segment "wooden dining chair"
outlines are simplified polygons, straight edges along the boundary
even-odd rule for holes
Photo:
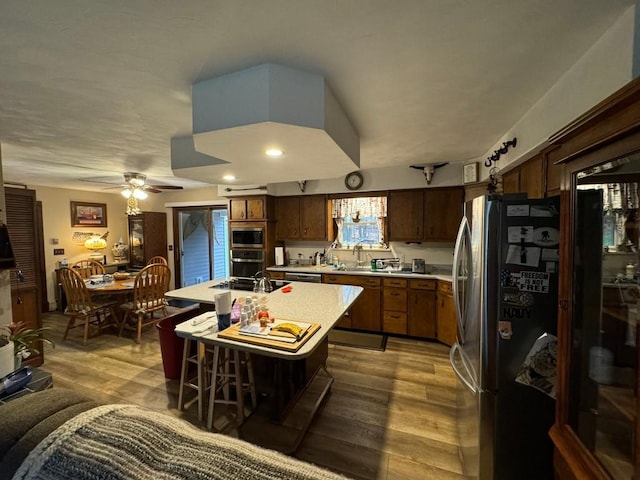
[[[125,328],[137,331],[135,342],[140,343],[141,339],[141,332],[143,327],[156,324],[163,318],[169,315],[168,304],[165,295],[169,287],[171,271],[168,266],[161,264],[152,264],[146,266],[135,276],[133,290],[133,300],[119,306],[126,312],[120,327],[120,336]]]
[[[76,272],[80,274],[81,278],[87,279],[91,277],[91,275],[98,275],[106,273],[104,265],[102,263],[92,260],[82,260],[73,264],[72,267]]]
[[[167,259],[165,257],[161,256],[155,256],[151,258],[150,258],[148,262],[145,264],[148,265],[157,264],[168,265]]]
[[[67,339],[68,334],[71,329],[82,326],[84,327],[84,333],[83,340],[85,345],[88,341],[91,325],[99,333],[106,328],[113,326],[118,327],[117,314],[115,309],[116,303],[112,300],[99,300],[92,296],[90,291],[87,287],[84,280],[77,271],[73,268],[64,267],[59,270],[59,278],[67,300],[67,304],[64,314],[70,317],[64,334],[63,341]],[[75,324],[80,319],[81,323]]]

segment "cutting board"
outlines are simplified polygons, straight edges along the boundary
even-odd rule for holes
[[[298,350],[320,329],[321,325],[317,323],[303,322],[306,323],[310,323],[310,327],[304,336],[298,341],[293,343],[289,343],[271,339],[267,337],[260,337],[245,335],[239,333],[240,324],[233,325],[222,331],[218,332],[217,337],[222,338],[276,349],[286,351],[295,352]]]

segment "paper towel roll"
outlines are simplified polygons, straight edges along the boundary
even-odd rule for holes
[[[215,304],[215,309],[218,314],[231,314],[232,308],[231,291],[226,291],[228,292],[217,293],[214,298]]]

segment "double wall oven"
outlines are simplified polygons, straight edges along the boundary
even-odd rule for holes
[[[265,270],[266,267],[264,250],[238,249],[232,249],[230,257],[231,267],[231,276],[241,278],[253,278],[257,272]]]

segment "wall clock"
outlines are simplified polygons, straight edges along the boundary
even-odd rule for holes
[[[361,188],[363,184],[363,177],[361,173],[357,171],[355,171],[346,175],[345,180],[345,186],[350,190],[356,190]]]
[[[475,163],[470,163],[463,166],[463,183],[473,183],[478,181],[478,162],[473,162]]]

